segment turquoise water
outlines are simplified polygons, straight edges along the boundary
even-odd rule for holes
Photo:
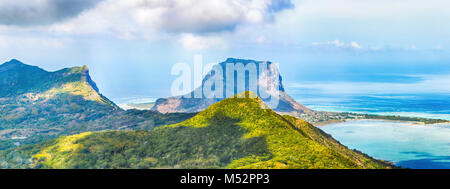
[[[340,123],[330,124],[319,128],[330,134],[336,139],[345,145],[352,149],[356,149],[365,153],[375,158],[393,162],[399,166],[417,169],[450,169],[450,124],[422,125],[406,122],[400,122],[373,120],[356,120]]]
[[[424,169],[430,168],[437,169],[450,169],[450,124],[424,125],[420,125],[407,122],[380,121],[378,120],[357,120],[347,122],[327,125],[320,128],[331,135],[343,144],[353,149],[356,149],[378,159],[388,160],[400,166],[409,168]],[[312,109],[316,110],[338,112],[349,112],[385,115],[395,115],[444,119],[450,120],[450,94],[427,94],[423,93],[415,94],[399,94],[341,95],[335,95],[325,94],[319,91],[311,91],[303,90],[302,93],[298,93],[294,95],[297,100]]]
[[[323,130],[345,145],[352,149],[356,149],[376,158],[394,162],[395,164],[403,167],[421,169],[429,168],[444,169],[450,169],[450,124],[426,125],[419,125],[407,122],[380,121],[378,120],[356,120],[342,123],[332,124],[320,127]],[[450,120],[450,94],[395,94],[351,95],[327,95],[308,90],[306,93],[296,94],[293,95],[296,100],[315,110],[331,111],[338,112],[350,112],[365,113],[387,115],[396,115],[446,119]],[[155,98],[139,96],[134,96],[129,98],[113,99],[120,106],[129,103],[153,102]]]
[[[296,100],[301,103],[312,109],[321,111],[342,112],[347,112],[364,113],[384,115],[394,115],[420,117],[450,120],[450,94],[383,94],[361,95],[333,95],[318,93],[311,91],[303,91],[303,93],[298,93],[293,95]]]

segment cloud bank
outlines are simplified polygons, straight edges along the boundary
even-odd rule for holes
[[[100,19],[100,24],[106,24],[105,21],[109,19],[108,27],[117,27],[113,25],[127,26],[120,21],[127,20],[125,21],[136,23],[136,25],[160,30],[165,32],[174,33],[202,33],[226,31],[234,30],[239,24],[257,24],[272,20],[275,13],[285,9],[293,8],[293,4],[288,0],[181,0],[74,0],[14,0],[16,1],[0,2],[0,25],[23,25],[21,26],[50,24],[72,18],[68,23],[75,22],[81,22],[92,25]],[[82,12],[87,12],[78,17]],[[101,1],[101,5],[96,5]],[[124,19],[117,19],[116,18],[120,17]]]
[[[408,0],[385,1],[369,0],[365,1],[351,0],[334,1],[330,0],[16,0],[12,1],[2,0],[0,4],[0,36],[9,37],[17,33],[50,36],[65,36],[77,39],[81,35],[112,37],[119,40],[145,40],[149,41],[160,40],[178,43],[186,48],[195,50],[211,48],[224,49],[233,49],[236,44],[262,47],[283,46],[295,48],[300,47],[318,52],[355,53],[366,52],[413,51],[432,48],[436,50],[447,49],[449,42],[447,21],[450,15],[445,8],[450,4],[446,0],[431,0],[425,4],[419,0]]]
[[[0,1],[0,24],[5,25],[17,25],[21,26],[36,25],[43,25],[50,24],[68,19],[73,17],[88,9],[93,7],[102,0],[16,0],[12,1]]]
[[[15,26],[20,26],[20,32],[40,33],[44,34],[73,36],[82,35],[106,35],[125,40],[142,39],[150,41],[157,40],[169,40],[179,42],[185,49],[198,50],[212,47],[223,49],[227,46],[227,40],[223,40],[224,33],[232,34],[240,27],[255,26],[273,22],[277,13],[283,10],[290,9],[294,7],[290,0],[160,0],[32,0],[19,0],[17,1],[0,3],[0,31],[6,31],[12,33],[19,30]]]
[[[333,40],[335,41],[323,42],[314,42],[310,45],[312,45],[312,47],[317,48],[323,50],[361,50],[364,48],[356,42],[353,41],[349,43],[342,42],[338,40]]]
[[[274,13],[294,6],[287,0],[199,0],[185,0],[181,1],[171,0],[166,1],[150,0],[140,0],[135,2],[135,12],[133,16],[139,23],[152,25],[169,32],[186,32],[193,33],[216,32],[235,29],[239,24],[254,23],[261,23],[272,19]]]

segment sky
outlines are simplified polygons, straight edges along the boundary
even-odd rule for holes
[[[315,89],[336,93],[374,93],[378,92],[401,93],[429,92],[438,93],[450,93],[450,10],[450,2],[445,0],[238,0],[81,0],[0,0],[0,63],[14,59],[52,71],[68,67],[88,65],[91,75],[103,94],[113,99],[131,96],[151,96],[155,97],[170,96],[170,85],[177,76],[171,75],[171,69],[174,64],[181,62],[193,64],[194,55],[202,55],[204,63],[219,63],[229,57],[260,60],[268,60],[278,63],[287,90]]]

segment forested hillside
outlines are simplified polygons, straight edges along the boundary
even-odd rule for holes
[[[86,66],[62,69],[54,72],[49,72],[35,66],[27,65],[17,60],[12,60],[1,65],[0,66],[0,150],[17,147],[26,144],[34,144],[63,135],[70,135],[88,131],[152,129],[156,126],[177,123],[189,118],[196,114],[163,114],[152,111],[123,110],[101,94],[94,81],[90,78],[89,71]]]
[[[265,105],[260,99],[248,98],[229,98],[215,104],[190,119],[180,123],[157,128],[151,131],[116,131],[88,132],[71,136],[65,136],[36,145],[29,145],[16,149],[2,152],[0,159],[6,159],[0,164],[5,168],[152,168],[285,168],[298,168],[302,169],[321,168],[392,168],[389,164],[371,158],[363,154],[348,149],[320,130],[307,122],[288,116],[280,116],[270,109],[264,109]]]

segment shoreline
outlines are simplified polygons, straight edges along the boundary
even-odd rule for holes
[[[376,120],[385,121],[398,122],[409,123],[419,125],[429,125],[446,124],[450,124],[450,120],[446,119],[433,119],[421,117],[412,117],[393,115],[385,115],[369,114],[365,114],[350,112],[330,112],[322,111],[322,113],[328,114],[326,121],[321,121],[313,123],[314,125],[319,127],[321,126],[344,122],[352,120]]]
[[[325,126],[330,124],[341,123],[348,121],[346,120],[326,120],[328,121],[323,121],[316,123],[312,124],[317,127]],[[355,120],[357,119],[353,119],[351,120]]]
[[[446,122],[436,123],[432,123],[428,124],[423,122],[416,121],[400,120],[381,119],[360,118],[359,118],[357,119],[352,119],[334,120],[329,120],[316,123],[312,124],[317,127],[322,127],[327,126],[332,124],[343,123],[349,121],[367,120],[378,121],[386,121],[393,122],[406,123],[410,123],[416,125],[423,125],[428,126],[428,125],[432,126],[447,125],[447,124],[450,125],[450,121]]]

